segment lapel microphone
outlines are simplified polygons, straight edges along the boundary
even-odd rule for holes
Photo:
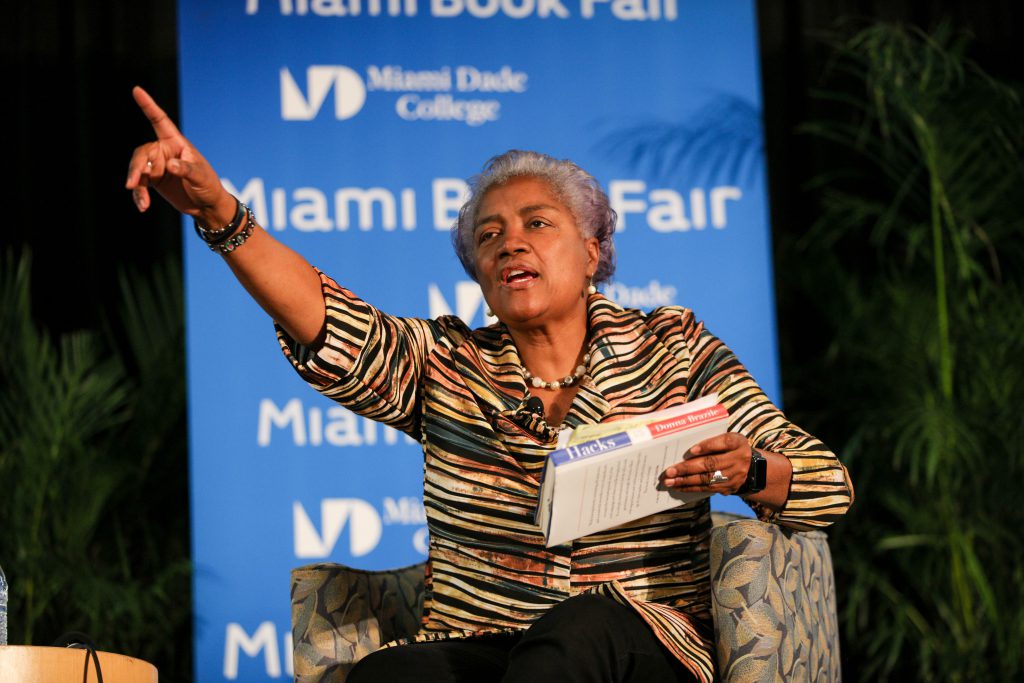
[[[525,409],[530,412],[535,414],[540,417],[544,417],[544,405],[541,399],[535,396],[531,396],[526,402]]]

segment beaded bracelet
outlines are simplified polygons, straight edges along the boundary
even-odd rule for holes
[[[201,226],[196,218],[193,218],[194,227],[197,235],[208,244],[215,245],[225,242],[238,228],[246,214],[247,209],[241,201],[236,198],[236,211],[233,220],[227,225],[220,229],[212,230]]]
[[[251,210],[246,205],[239,202],[241,208],[246,220],[245,227],[239,232],[230,236],[222,242],[207,244],[212,251],[219,251],[225,255],[230,254],[246,242],[252,235],[255,228],[255,224]]]

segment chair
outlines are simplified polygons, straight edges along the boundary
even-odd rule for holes
[[[833,569],[826,535],[820,531],[796,532],[735,515],[715,513],[710,548],[710,565],[717,665],[720,679],[729,683],[761,681],[840,681],[839,648]],[[418,631],[424,581],[424,563],[387,571],[363,571],[330,562],[299,567],[291,572],[291,588],[295,683],[342,683],[356,661],[388,641]]]

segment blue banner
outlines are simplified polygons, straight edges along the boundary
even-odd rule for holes
[[[447,235],[470,177],[493,155],[514,148],[538,150],[577,162],[601,180],[619,214],[617,275],[602,291],[626,306],[645,308],[674,303],[689,307],[735,350],[772,398],[779,398],[755,12],[753,0],[182,0],[179,6],[183,130],[218,170],[227,188],[251,206],[267,230],[375,306],[394,314],[431,317],[452,312],[475,326],[487,324],[480,290],[461,270]],[[427,545],[420,448],[406,436],[353,414],[317,395],[296,377],[280,353],[267,317],[237,284],[224,264],[186,230],[186,250],[197,681],[274,680],[291,676],[289,569],[316,561],[336,561],[371,570],[423,561]],[[716,497],[716,506],[746,510],[738,499]]]

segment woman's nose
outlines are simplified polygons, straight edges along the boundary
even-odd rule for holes
[[[504,256],[528,251],[530,247],[524,231],[517,227],[511,227],[505,230],[501,247],[501,254]]]

